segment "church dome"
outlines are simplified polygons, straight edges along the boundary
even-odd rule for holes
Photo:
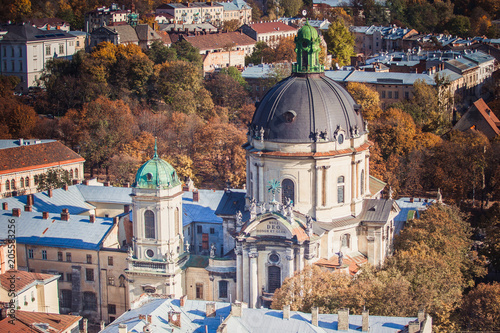
[[[181,184],[181,183],[174,168],[169,163],[158,157],[155,145],[155,154],[153,158],[142,165],[137,172],[134,187],[139,188],[151,189],[162,188],[171,188]]]
[[[291,76],[283,80],[269,90],[258,105],[253,117],[250,128],[250,134],[265,141],[291,143],[332,142],[357,137],[366,133],[364,122],[360,111],[360,107],[343,87],[324,75],[324,67],[319,63],[320,39],[315,29],[307,23],[299,31],[295,39],[297,56],[297,61],[293,66],[293,72]]]

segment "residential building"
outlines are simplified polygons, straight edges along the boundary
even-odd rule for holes
[[[147,24],[138,24],[134,27],[127,24],[123,25],[113,26],[107,27],[103,27],[96,29],[90,34],[91,38],[90,47],[94,47],[103,42],[109,42],[115,45],[126,44],[133,44],[138,45],[145,50],[155,41],[163,41],[162,37]]]
[[[13,270],[17,270],[16,248],[16,244],[15,240],[13,236],[11,236],[11,239],[0,240],[0,274],[4,274],[7,271],[11,269]]]
[[[419,311],[416,317],[369,316],[369,309],[363,311],[361,315],[350,315],[348,309],[341,309],[335,314],[320,314],[318,307],[313,307],[311,313],[290,310],[290,305],[286,306],[281,310],[260,308],[256,309],[248,308],[245,303],[209,302],[188,299],[184,297],[177,299],[163,299],[144,296],[137,302],[137,306],[126,313],[101,331],[101,333],[140,332],[145,332],[153,329],[158,332],[183,331],[197,332],[201,331],[213,333],[246,332],[323,332],[327,333],[340,332],[351,332],[395,333],[399,332],[428,333],[432,332],[432,318],[423,311]]]
[[[224,13],[224,8],[222,5],[215,2],[190,2],[186,3],[174,3],[164,4],[158,7],[155,12],[158,15],[162,14],[167,16],[170,21],[177,24],[192,24],[209,23],[218,26],[222,24]]]
[[[70,34],[76,37],[75,46],[75,52],[77,52],[81,50],[85,51],[88,49],[90,41],[90,36],[87,32],[81,31],[69,31]]]
[[[500,133],[500,121],[484,101],[482,98],[473,103],[471,107],[467,111],[458,121],[453,128],[453,129],[465,132],[466,131],[478,131],[482,133],[490,140],[497,138]]]
[[[366,56],[371,56],[379,53],[383,51],[405,50],[404,43],[405,39],[418,35],[417,31],[413,29],[401,28],[395,26],[387,27],[375,26],[354,26],[350,27],[350,31],[355,34],[355,52],[364,54]]]
[[[246,34],[255,40],[265,42],[270,46],[278,45],[280,39],[287,38],[293,39],[297,34],[298,29],[278,21],[270,21],[272,22],[249,23],[244,25],[240,28],[242,32]]]
[[[9,270],[0,276],[0,302],[13,304],[14,310],[19,310],[32,312],[59,313],[58,283],[59,275],[43,274],[30,272],[19,270]]]
[[[223,21],[238,20],[240,25],[247,24],[252,21],[252,9],[245,1],[241,0],[234,0],[232,1],[222,2],[218,2],[218,4],[223,6]]]
[[[29,87],[36,86],[39,79],[46,66],[47,61],[57,58],[66,59],[71,59],[76,50],[76,37],[62,30],[44,30],[38,29],[29,24],[13,25],[2,26],[7,32],[0,41],[0,75],[17,76],[20,80],[17,90],[23,92],[27,92]]]
[[[3,163],[0,167],[0,197],[6,197],[33,193],[37,192],[37,188],[38,182],[37,177],[51,169],[60,168],[68,172],[70,179],[79,180],[84,178],[84,159],[72,150],[58,141],[52,140],[20,139],[18,140],[0,140],[0,159]]]
[[[85,16],[85,23],[84,30],[88,33],[92,33],[96,29],[101,27],[110,26],[118,24],[129,24],[134,25],[137,23],[138,15],[134,13],[130,10],[125,10],[125,7],[119,8],[118,4],[113,4],[109,7],[101,7],[86,13]]]
[[[12,333],[37,332],[64,333],[79,333],[79,325],[82,318],[81,316],[67,315],[63,315],[55,313],[32,312],[24,311],[16,311],[13,315],[14,321],[12,317],[8,317],[0,321],[0,331]]]
[[[200,54],[206,54],[210,53],[230,50],[233,51],[243,51],[244,57],[252,53],[256,42],[254,39],[240,32],[228,32],[226,33],[196,33],[193,35],[183,35],[182,38],[190,43],[194,47],[198,48],[200,50]]]

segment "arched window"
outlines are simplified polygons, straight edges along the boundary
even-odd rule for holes
[[[79,177],[78,168],[75,168],[74,177],[78,179]]]
[[[365,175],[364,170],[361,170],[360,187],[360,191],[361,195],[364,195],[365,183]]]
[[[227,298],[228,296],[228,281],[222,280],[220,280],[219,283],[219,298]]]
[[[5,187],[7,192],[8,191],[10,190],[10,184],[9,180],[6,180]]]
[[[20,179],[20,187],[23,188],[24,186],[24,179],[22,176]]]
[[[29,177],[26,177],[25,180],[25,185],[26,187],[30,187],[30,181]]]
[[[155,237],[155,220],[154,213],[150,210],[148,210],[144,213],[145,237],[146,238],[154,239]]]
[[[14,190],[16,189],[15,182],[15,181],[13,178],[11,181],[11,189]]]
[[[175,218],[174,217],[175,225],[175,235],[177,236],[180,232],[180,228],[179,213],[179,209],[177,206],[175,209],[175,214],[174,212]]]
[[[350,248],[350,234],[345,234],[341,236],[341,247],[344,248]]]
[[[337,180],[337,195],[338,203],[344,203],[344,192],[345,187],[344,182],[345,184],[345,180],[344,176],[340,176]]]
[[[294,202],[294,184],[292,180],[288,179],[283,179],[282,184],[282,203],[285,204],[286,204],[287,198],[288,198]]]
[[[73,175],[73,171],[71,168],[69,175],[71,180],[72,179],[74,178]]]

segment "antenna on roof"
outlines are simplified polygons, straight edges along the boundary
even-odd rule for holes
[[[154,158],[158,158],[157,149],[157,137],[155,137],[155,141],[154,154]]]

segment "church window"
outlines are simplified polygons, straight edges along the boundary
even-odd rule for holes
[[[275,290],[281,287],[281,271],[280,267],[276,266],[269,266],[268,269],[268,292],[273,294]]]
[[[344,184],[345,180],[344,176],[339,176],[337,182],[337,199],[338,203],[344,203],[344,191],[345,187]]]
[[[360,191],[361,195],[364,195],[365,183],[365,177],[364,170],[361,170],[360,183]]]
[[[287,199],[293,200],[291,201],[294,202],[294,184],[292,180],[288,179],[283,179],[282,184],[282,203],[285,204],[286,204]]]
[[[116,314],[116,305],[114,304],[108,304],[108,314]]]
[[[25,178],[21,177],[20,182],[20,186],[21,188],[24,187],[24,179]]]
[[[144,214],[145,226],[145,238],[155,239],[155,219],[154,214],[151,210],[147,210]]]
[[[9,191],[10,189],[10,183],[8,179],[5,184],[6,191]]]
[[[92,292],[84,292],[83,295],[83,310],[92,311],[97,311],[97,301],[96,294]]]
[[[341,236],[341,246],[344,248],[350,248],[350,236],[349,234],[345,234]]]
[[[177,206],[175,209],[175,235],[178,235],[180,232],[180,218],[179,209]]]
[[[228,296],[228,282],[224,280],[220,280],[222,281],[219,281],[219,298],[227,298]]]
[[[203,233],[202,228],[201,224],[200,226],[199,224],[197,227],[197,233]]]
[[[70,175],[70,179],[71,179],[75,178],[73,176],[73,171],[71,168],[69,175]]]
[[[15,182],[15,181],[13,178],[11,181],[11,189],[14,190],[16,189]]]
[[[74,176],[76,177],[74,178],[78,178],[78,168],[76,168],[75,171]]]
[[[210,234],[215,234],[215,228],[210,228]]]
[[[25,180],[25,186],[28,187],[30,186],[30,181],[29,177],[26,177]]]
[[[149,248],[146,252],[146,256],[150,258],[152,258],[154,255],[154,251],[150,249]]]
[[[279,255],[275,253],[271,253],[269,257],[269,261],[274,264],[278,263],[280,258],[279,259]]]
[[[203,299],[203,284],[201,283],[197,283],[196,286],[196,299]]]
[[[125,287],[125,277],[124,275],[120,275],[119,280],[119,287]]]

